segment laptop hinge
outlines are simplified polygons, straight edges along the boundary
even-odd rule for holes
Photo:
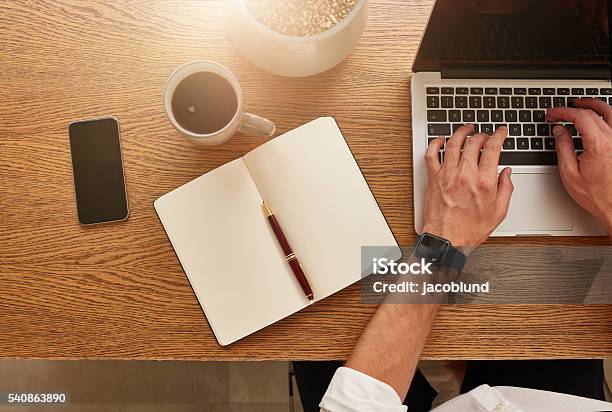
[[[441,77],[447,79],[541,79],[539,80],[548,79],[597,80],[610,80],[611,75],[610,70],[606,68],[596,69],[564,69],[538,70],[517,68],[505,69],[501,70],[497,69],[454,69],[445,69],[441,70]]]

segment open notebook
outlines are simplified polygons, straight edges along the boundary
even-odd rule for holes
[[[157,199],[154,206],[219,343],[225,346],[308,306],[309,302],[292,272],[262,210],[263,199],[271,207],[307,276],[316,302],[359,280],[362,276],[361,246],[389,246],[389,258],[400,256],[399,248],[340,131],[332,117],[317,119],[266,143],[240,158],[214,170]]]

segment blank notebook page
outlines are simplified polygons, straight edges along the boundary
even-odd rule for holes
[[[283,254],[269,227],[261,206],[262,200],[242,159],[238,159],[208,173],[161,197],[155,203],[155,207],[172,244],[219,343],[224,346],[283,318],[303,307],[305,298],[296,281],[287,267]]]
[[[320,300],[361,279],[361,246],[389,246],[392,253],[398,254],[396,241],[342,135],[333,118],[324,116],[289,132],[257,148],[243,158],[261,195],[270,205],[303,267],[310,281],[316,300]]]

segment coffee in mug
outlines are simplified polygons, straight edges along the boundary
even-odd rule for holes
[[[226,68],[220,64],[209,61],[196,61],[180,67],[171,75],[166,86],[164,101],[164,105],[167,117],[173,126],[193,142],[200,145],[213,145],[225,142],[238,130],[246,133],[263,136],[270,136],[274,134],[275,126],[273,122],[258,116],[244,112],[240,86],[234,75]]]

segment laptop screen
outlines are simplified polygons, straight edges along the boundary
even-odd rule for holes
[[[597,78],[610,78],[610,15],[612,11],[612,0],[437,0],[413,67],[414,72],[428,71],[488,69],[520,69],[549,72],[561,69],[566,71],[580,69],[599,71]]]

